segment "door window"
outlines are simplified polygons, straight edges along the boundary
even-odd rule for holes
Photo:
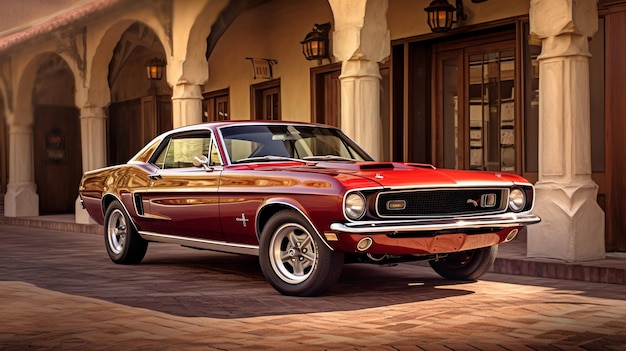
[[[274,80],[257,84],[251,87],[251,91],[252,113],[253,119],[260,120],[281,120],[280,84],[280,80]]]

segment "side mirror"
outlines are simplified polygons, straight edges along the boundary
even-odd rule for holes
[[[196,167],[203,167],[206,171],[211,170],[210,166],[209,165],[209,160],[205,155],[201,155],[199,156],[195,156],[193,160],[193,165]]]

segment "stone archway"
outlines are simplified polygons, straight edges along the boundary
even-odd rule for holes
[[[69,66],[60,56],[52,54],[42,56],[36,69],[36,77],[32,92],[33,114],[33,160],[35,180],[39,197],[39,214],[70,213],[74,212],[80,178],[82,174],[80,138],[79,111],[75,104],[75,78]]]
[[[148,142],[156,136],[172,128],[171,89],[168,85],[164,74],[161,80],[149,80],[146,74],[146,62],[155,58],[161,59],[166,62],[165,51],[155,32],[140,22],[134,22],[123,33],[114,50],[109,69],[108,81],[111,93],[111,102],[109,106],[108,145],[109,164],[117,164],[126,162]]]

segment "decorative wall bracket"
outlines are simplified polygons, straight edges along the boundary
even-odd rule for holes
[[[87,51],[86,27],[82,27],[77,30],[59,33],[57,36],[58,43],[57,44],[57,53],[69,56],[75,63],[83,82],[83,87],[86,87],[86,49]]]

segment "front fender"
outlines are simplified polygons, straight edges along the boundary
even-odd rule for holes
[[[315,225],[311,219],[310,214],[302,204],[294,199],[288,198],[271,198],[262,203],[257,211],[256,218],[256,231],[258,240],[260,241],[261,234],[268,220],[275,214],[282,210],[289,209],[293,210],[300,214],[311,226],[320,239],[329,249],[334,250],[332,246],[327,241],[320,231],[319,227]]]

